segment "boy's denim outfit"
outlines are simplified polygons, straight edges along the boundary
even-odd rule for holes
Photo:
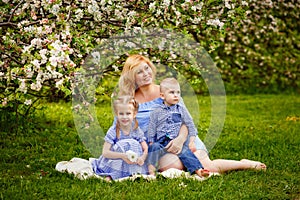
[[[198,132],[188,111],[184,105],[180,102],[174,105],[170,106],[163,105],[162,103],[161,107],[156,109],[151,113],[148,131],[148,142],[152,142],[148,150],[148,156],[147,161],[149,166],[149,164],[156,166],[160,158],[167,153],[168,153],[165,148],[170,141],[177,137],[182,124],[184,124],[187,126],[189,134],[188,136],[196,136]],[[178,155],[183,164],[191,174],[195,172],[195,170],[204,168],[203,167],[199,160],[189,148],[188,146],[189,138],[184,144],[182,150]]]

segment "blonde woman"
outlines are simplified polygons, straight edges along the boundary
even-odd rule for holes
[[[141,128],[147,137],[147,133],[150,117],[150,113],[164,102],[160,97],[160,87],[153,81],[155,80],[156,68],[149,59],[141,55],[136,54],[128,57],[124,65],[119,82],[119,94],[122,95],[126,94],[134,96],[134,97],[139,104],[138,112],[136,117]],[[235,160],[228,160],[222,159],[210,160],[207,149],[197,135],[195,141],[196,150],[194,153],[203,165],[203,167],[211,172],[216,172],[221,173],[233,170],[244,170],[249,169],[262,170],[266,170],[266,165],[258,161],[254,161],[246,159],[243,159],[239,161]],[[169,153],[162,157],[159,162],[160,171],[164,171],[170,168],[183,169],[183,166],[177,155],[177,154],[181,152],[183,145],[188,135],[188,130],[186,126],[182,125],[177,137],[170,141],[166,147],[166,148]]]

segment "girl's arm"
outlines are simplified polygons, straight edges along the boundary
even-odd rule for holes
[[[141,165],[139,166],[143,165],[147,157],[148,153],[148,146],[146,142],[144,141],[140,143],[142,147],[143,151],[143,155],[141,156],[137,159],[137,164]]]
[[[110,149],[112,145],[110,143],[106,142],[104,142],[104,144],[102,154],[103,157],[111,159],[123,159],[126,163],[131,164],[132,164],[134,163],[130,161],[125,153],[111,151]]]

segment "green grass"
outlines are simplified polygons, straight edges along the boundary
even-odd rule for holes
[[[65,103],[45,103],[45,108],[38,111],[32,121],[32,125],[25,129],[16,131],[8,131],[13,122],[8,122],[6,127],[1,127],[1,174],[0,178],[1,188],[0,199],[300,199],[300,162],[299,158],[300,148],[300,96],[276,95],[256,95],[254,96],[227,96],[227,113],[224,128],[217,143],[210,153],[212,159],[220,158],[233,159],[239,159],[246,158],[263,161],[267,164],[268,168],[267,172],[243,171],[230,172],[221,176],[213,177],[203,182],[199,182],[186,179],[166,179],[160,178],[155,181],[148,182],[144,180],[107,183],[96,179],[91,179],[82,181],[75,178],[71,175],[55,171],[55,166],[57,162],[77,157],[88,159],[91,155],[82,143],[76,131],[72,117],[71,104]],[[210,122],[210,99],[206,97],[199,97],[201,113],[198,126],[201,139]],[[110,107],[110,102],[97,105],[98,120],[105,131],[109,127],[112,119]],[[293,121],[285,120],[290,116],[295,116],[299,120]],[[181,187],[182,182],[187,187]]]

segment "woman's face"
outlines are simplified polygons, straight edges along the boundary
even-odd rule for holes
[[[135,72],[135,80],[137,87],[140,87],[151,84],[152,82],[153,72],[151,68],[147,63],[143,62],[137,68]]]

